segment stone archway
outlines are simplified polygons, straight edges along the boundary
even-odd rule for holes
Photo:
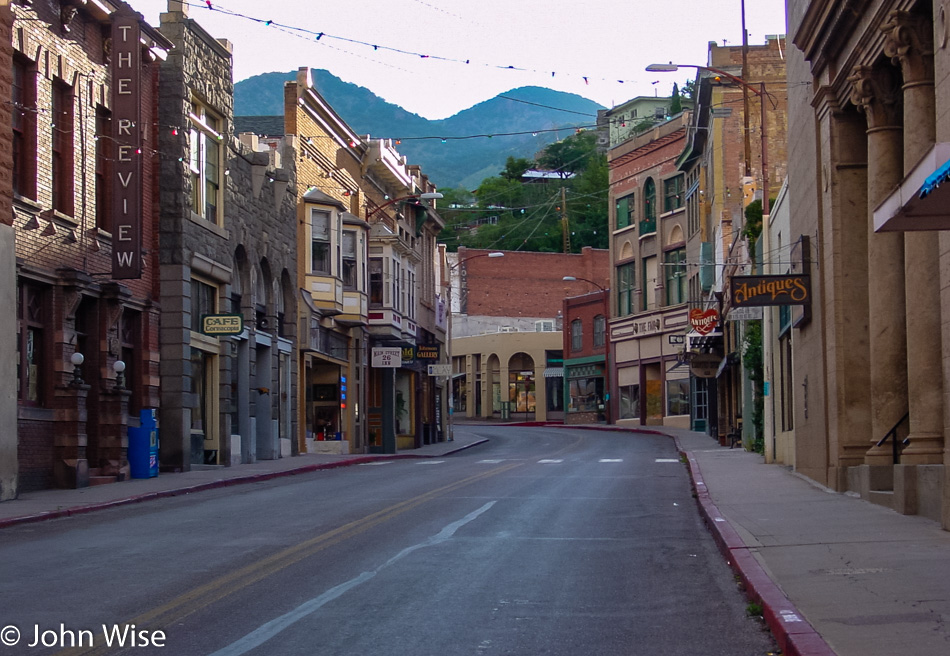
[[[523,352],[513,354],[508,362],[508,395],[506,400],[509,404],[509,418],[528,421],[536,418],[536,370],[534,358]]]

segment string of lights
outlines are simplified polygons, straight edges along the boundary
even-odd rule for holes
[[[463,59],[419,52],[350,38],[332,34],[326,31],[320,31],[281,23],[231,10],[211,0],[205,0],[204,4],[194,3],[185,3],[191,6],[217,12],[261,25],[311,37],[318,43],[325,39],[370,48],[375,52],[383,51],[401,55],[424,59],[469,65],[473,64],[496,69],[549,75],[553,78],[557,76],[579,78],[588,86],[591,80],[623,84],[636,82],[635,80],[606,78],[597,76],[536,69],[526,66],[504,65],[479,62],[470,58]]]

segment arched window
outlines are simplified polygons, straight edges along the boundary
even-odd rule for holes
[[[571,322],[571,347],[572,351],[580,351],[583,347],[583,335],[582,322],[580,319],[576,319]]]
[[[644,184],[644,208],[643,219],[640,224],[640,234],[642,235],[656,232],[656,186],[653,178],[647,178]]]

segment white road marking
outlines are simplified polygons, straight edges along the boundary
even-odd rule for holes
[[[655,460],[655,462],[660,463],[679,463],[680,461],[681,460],[677,459],[659,458]]]
[[[561,459],[543,459],[538,461],[538,464],[556,464],[561,463],[564,461]]]
[[[450,539],[460,528],[473,521],[493,506],[497,502],[491,501],[460,519],[446,526],[437,534],[415,545],[406,548],[378,567],[374,571],[364,572],[358,576],[333,588],[290,611],[264,624],[235,642],[215,652],[210,656],[240,656],[260,646],[292,625],[308,616],[352,589],[373,578],[382,570],[415,551],[427,547],[437,545]]]
[[[392,464],[392,461],[373,461],[375,462],[361,463],[360,462],[360,466],[379,466]]]
[[[599,462],[602,463],[618,463],[623,462],[623,459],[608,459],[604,458],[606,459],[600,459]]]
[[[504,461],[503,459],[484,459],[486,460],[481,460],[476,463],[478,464],[496,464],[500,463]]]
[[[426,460],[415,463],[418,465],[436,465],[441,464],[445,462],[444,460]]]

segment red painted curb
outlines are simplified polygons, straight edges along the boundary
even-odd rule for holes
[[[0,529],[25,524],[67,517],[164,498],[179,496],[208,490],[264,481],[322,470],[327,470],[384,460],[418,459],[439,458],[488,442],[487,438],[439,455],[395,454],[368,455],[334,462],[314,464],[277,472],[267,472],[207,482],[192,486],[146,493],[125,498],[59,510],[0,519]]]
[[[686,458],[698,504],[717,545],[730,566],[738,573],[745,587],[746,595],[752,600],[762,605],[764,618],[773,636],[786,656],[836,656],[834,651],[798,610],[766,572],[731,524],[721,513],[710,497],[697,460],[690,452],[685,451],[676,436],[672,436],[678,452]]]

